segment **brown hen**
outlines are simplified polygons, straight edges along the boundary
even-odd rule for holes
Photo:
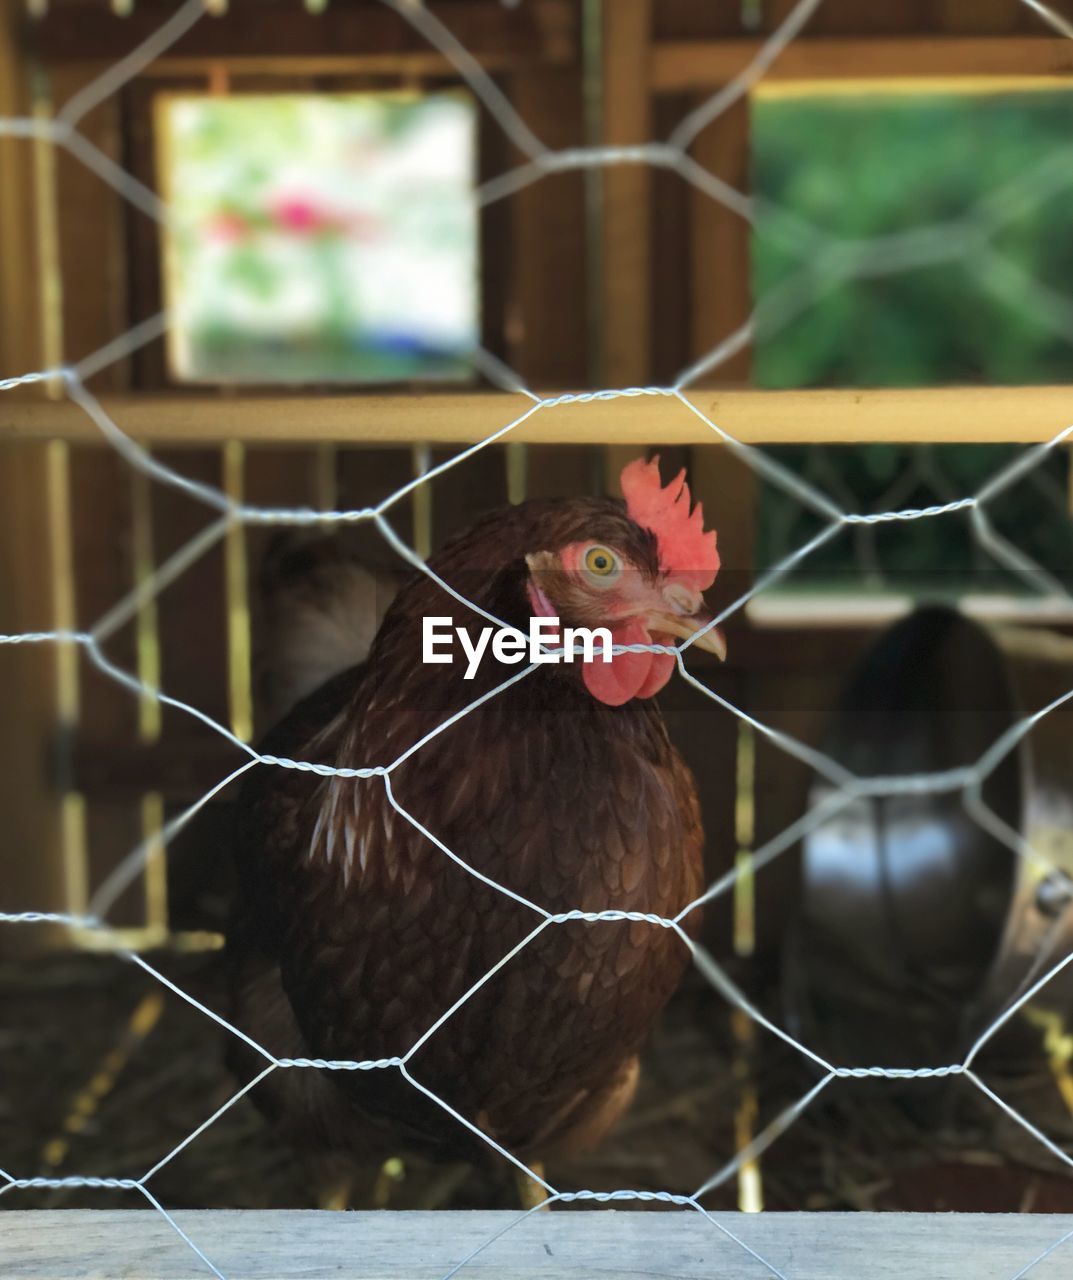
[[[241,795],[237,847],[241,887],[229,936],[234,1022],[277,1056],[354,1060],[402,1058],[456,1002],[472,992],[405,1062],[414,1084],[394,1065],[364,1071],[278,1070],[257,1090],[262,1104],[301,1144],[367,1158],[401,1149],[474,1159],[488,1137],[526,1161],[596,1143],[628,1104],[636,1086],[638,1050],[688,964],[688,950],[672,930],[642,920],[550,922],[482,985],[477,984],[552,913],[616,911],[672,916],[701,892],[702,834],[693,779],[672,746],[653,696],[673,672],[673,656],[636,651],[526,670],[485,658],[469,681],[464,660],[446,666],[422,662],[423,618],[436,615],[475,634],[488,622],[427,575],[410,579],[388,610],[366,662],[337,676],[298,705],[261,746],[268,755],[345,769],[391,766],[387,777],[338,777],[279,767],[258,768]],[[610,500],[532,501],[485,517],[429,561],[434,574],[462,597],[522,631],[534,615],[558,616],[563,625],[606,626],[616,644],[667,644],[707,626],[701,596],[718,569],[714,534],[705,532],[681,476],[661,490],[657,463],[635,462],[622,475],[627,504]],[[264,1061],[234,1040],[235,1066],[247,1079]],[[707,628],[695,642],[721,655],[722,636]],[[493,695],[441,731],[443,724],[487,693]]]

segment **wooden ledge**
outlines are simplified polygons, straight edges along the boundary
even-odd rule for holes
[[[229,1280],[442,1280],[451,1267],[512,1223],[519,1224],[471,1261],[460,1273],[464,1280],[573,1280],[584,1275],[630,1280],[755,1280],[765,1272],[760,1263],[695,1210],[592,1212],[558,1208],[520,1222],[521,1212],[455,1212],[175,1211],[175,1220]],[[912,1276],[1008,1280],[1073,1228],[1073,1216],[1045,1214],[764,1213],[752,1215],[716,1212],[712,1216],[771,1264],[796,1280],[900,1280]],[[62,1211],[0,1212],[0,1274],[26,1280],[81,1280],[108,1275],[137,1280],[204,1280],[209,1271],[164,1220],[152,1210]],[[1069,1275],[1071,1242],[1043,1267],[1047,1276]],[[101,1193],[132,1197],[137,1192]]]
[[[998,80],[1023,80],[1022,88],[1039,87],[1041,81],[1068,81],[1073,72],[1073,45],[1066,39],[1045,33],[1035,36],[945,36],[939,33],[909,36],[884,34],[853,37],[809,37],[807,32],[792,41],[764,74],[762,93],[774,82],[856,81],[858,91],[877,92],[876,79],[904,80],[921,90],[921,80],[941,80],[944,91],[1001,87]],[[661,92],[704,91],[729,81],[761,51],[764,42],[753,40],[702,40],[661,42],[652,53],[652,87]]]
[[[1027,443],[1048,441],[1073,422],[1073,387],[1027,387],[778,391],[697,389],[689,394],[695,404],[716,423],[739,440],[752,444],[823,443]],[[132,437],[151,445],[205,445],[232,439],[254,444],[296,444],[331,443],[382,446],[415,442],[467,444],[484,439],[525,412],[531,403],[522,395],[497,392],[417,392],[333,396],[107,396],[102,403],[115,422]],[[675,445],[718,443],[719,436],[675,398],[649,395],[539,409],[505,438],[513,442],[568,444]],[[81,443],[104,442],[100,431],[81,408],[70,402],[20,398],[10,392],[0,395],[0,441],[61,439]]]

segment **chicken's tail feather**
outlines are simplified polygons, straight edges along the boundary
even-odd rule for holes
[[[300,701],[342,671],[365,661],[384,615],[406,575],[399,571],[373,566],[348,546],[343,536],[301,533],[282,534],[270,547],[261,570],[261,615],[254,661],[257,722],[261,733],[280,721]]]

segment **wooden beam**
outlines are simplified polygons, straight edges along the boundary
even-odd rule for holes
[[[429,54],[429,42],[400,15],[381,5],[332,5],[315,16],[289,0],[233,0],[223,14],[202,18],[166,52],[169,63],[226,59],[240,52],[243,59],[317,58],[321,56]],[[482,64],[505,56],[530,61],[568,61],[576,55],[576,18],[571,0],[535,0],[514,9],[480,0],[459,0],[455,3],[433,5],[433,12]],[[149,4],[136,4],[126,16],[118,16],[111,6],[57,0],[40,19],[25,22],[25,43],[45,62],[68,61],[113,63],[157,31],[169,12]]]
[[[670,1212],[552,1210],[521,1220],[518,1211],[363,1211],[343,1213],[308,1211],[181,1211],[175,1213],[180,1226],[224,1275],[265,1280],[434,1280],[500,1232],[507,1233],[465,1264],[464,1275],[489,1280],[571,1280],[579,1275],[606,1274],[625,1280],[753,1280],[764,1267],[702,1214],[685,1208]],[[1073,1215],[980,1213],[766,1213],[750,1215],[719,1211],[712,1216],[758,1254],[798,1280],[902,1280],[904,1276],[971,1277],[975,1280],[1006,1280],[1073,1229]],[[205,1266],[160,1215],[150,1211],[8,1210],[0,1238],[0,1272],[26,1280],[61,1280],[102,1275],[122,1275],[132,1280],[203,1280]],[[1055,1277],[1069,1257],[1062,1251]]]
[[[457,73],[449,60],[431,48],[390,53],[361,52],[347,53],[332,52],[299,54],[293,58],[277,54],[259,55],[235,53],[222,57],[200,56],[165,56],[153,62],[141,75],[148,81],[206,77],[212,68],[223,68],[231,79],[233,91],[244,89],[243,79],[277,79],[290,86],[298,77],[333,77],[384,76],[408,78],[417,77],[455,77]],[[499,49],[490,49],[479,57],[484,70],[494,74],[530,68],[541,64],[532,47],[516,47],[512,45]],[[572,57],[549,57],[544,65],[573,62]],[[92,65],[99,71],[107,64],[100,62]]]
[[[840,38],[797,39],[790,44],[765,74],[764,82],[795,80],[869,80],[877,78],[1063,78],[1073,76],[1073,42],[1061,38],[1000,36],[955,38],[927,37]],[[761,49],[760,40],[719,40],[715,41],[673,41],[657,44],[652,53],[651,85],[658,92],[710,89],[721,85],[738,74]]]
[[[992,387],[759,391],[708,387],[690,393],[693,403],[724,430],[744,443],[1027,443],[1048,441],[1073,421],[1073,386]],[[233,439],[264,445],[328,442],[382,446],[420,441],[454,444],[482,441],[532,407],[523,396],[500,392],[462,393],[415,392],[353,396],[254,396],[228,399],[206,396],[105,396],[102,403],[115,422],[133,438],[154,445],[196,446]],[[505,439],[547,444],[686,445],[718,442],[720,437],[672,396],[644,395],[538,409]],[[74,403],[33,401],[7,394],[0,399],[0,442],[63,439],[80,442],[104,442],[90,418]]]

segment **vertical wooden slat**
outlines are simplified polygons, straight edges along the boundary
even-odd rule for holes
[[[219,544],[192,565],[160,595],[157,606],[160,626],[162,687],[168,694],[193,704],[225,726],[229,720],[229,707],[223,549]],[[218,516],[211,509],[170,487],[156,484],[153,490],[153,541],[157,564],[165,561]],[[193,479],[221,488],[223,477],[220,451],[215,449],[181,450],[160,450],[160,461]],[[165,735],[173,729],[184,736],[203,732],[187,714],[165,708],[163,718]]]
[[[139,837],[145,848],[145,859],[140,890],[142,921],[157,940],[166,935],[168,923],[168,903],[166,850],[160,838],[164,821],[164,799],[158,790],[142,793],[138,803],[140,823]],[[163,725],[162,703],[153,691],[161,688],[161,641],[157,600],[155,596],[141,604],[135,619],[135,671],[145,690],[138,700],[137,738],[142,745],[150,746],[160,740]],[[153,522],[154,482],[144,472],[134,471],[129,478],[132,501],[130,517],[134,584],[139,587],[150,580],[156,568]]]
[[[750,224],[694,187],[690,194],[691,230],[690,302],[692,359],[697,360],[714,350],[748,319],[752,306],[750,282]],[[747,100],[736,103],[700,133],[693,144],[692,155],[702,167],[740,191],[747,192],[749,185],[749,110]],[[700,378],[699,385],[723,385],[748,381],[751,356],[745,349]]]
[[[589,374],[589,333],[586,176],[581,172],[550,176],[512,198],[513,260],[513,303],[517,317],[511,349],[510,361],[530,385],[538,389],[584,387]],[[575,146],[585,137],[585,114],[580,67],[528,70],[513,77],[512,100],[529,127],[552,148]],[[591,493],[599,464],[599,448],[507,446],[508,499]]]
[[[651,317],[650,312],[650,175],[646,166],[630,164],[606,169],[602,189],[603,240],[601,292],[604,348],[599,361],[601,381],[612,387],[644,383],[650,378]],[[649,82],[652,0],[609,0],[604,6],[603,41],[603,128],[605,144],[612,146],[640,144],[650,141],[651,117]]]
[[[517,504],[532,496],[536,496],[531,486],[530,479],[531,447],[525,444],[515,444],[509,443],[504,447],[507,494],[507,501],[512,504]]]
[[[719,765],[703,773],[702,791],[722,837],[714,841],[709,827],[708,872],[714,878],[736,864],[744,876],[713,914],[709,927],[712,946],[727,950],[722,928],[730,914],[740,943],[748,913],[750,946],[764,952],[780,939],[796,867],[789,854],[753,878],[751,852],[741,850],[740,831],[726,831],[738,800],[733,776],[742,770],[743,724],[730,713],[715,712],[708,722]],[[698,362],[743,325],[754,308],[750,280],[750,226],[742,219],[695,190],[690,196],[690,359]],[[717,530],[722,568],[709,599],[716,609],[726,608],[753,585],[759,483],[752,467],[718,444],[691,448],[690,477],[695,497],[703,501],[708,523]],[[761,846],[800,813],[792,806],[803,794],[802,772],[796,763],[761,737],[750,740],[754,795],[763,797],[754,814],[751,847]],[[735,104],[697,136],[692,151],[699,164],[744,193],[749,190],[749,107],[746,99]],[[726,695],[739,709],[793,732],[802,728],[796,719],[795,690],[776,705],[757,705],[772,700],[772,677],[747,668],[722,674]],[[747,383],[751,367],[749,347],[699,377],[701,387]],[[740,611],[725,626],[732,660],[737,646],[749,644],[749,629]],[[768,30],[789,13],[786,5],[766,10]],[[876,10],[876,22],[882,23],[886,16]]]
[[[126,266],[123,237],[126,208],[121,198],[85,165],[59,149],[56,153],[59,252],[63,292],[64,356],[73,363],[123,333],[128,326],[126,303]],[[79,125],[79,131],[112,161],[121,162],[119,104],[113,97],[88,112]],[[58,108],[95,77],[99,69],[60,64],[49,70],[50,96]],[[128,385],[125,362],[119,362],[101,371],[89,382],[93,390],[100,392],[122,390]]]
[[[253,736],[252,676],[247,531],[246,525],[236,522],[228,528],[225,539],[225,582],[227,627],[229,727],[236,736],[248,742]],[[222,454],[224,491],[237,505],[245,502],[246,447],[237,440],[225,443]]]
[[[230,699],[225,547],[219,541],[172,583],[158,598],[157,609],[162,690],[211,716],[220,726],[230,725]],[[166,889],[169,928],[180,930],[211,928],[213,923],[199,915],[203,895],[218,891],[218,883],[206,874],[206,867],[218,874],[221,870],[221,833],[212,829],[213,815],[208,812],[169,844],[166,859]],[[156,564],[165,562],[216,517],[215,512],[168,487],[152,485],[152,540]],[[221,450],[160,450],[160,461],[193,478],[222,489],[224,480]],[[188,750],[219,748],[219,737],[188,714],[164,706],[160,731],[162,740],[189,744]],[[170,819],[174,811],[166,810],[163,816]],[[236,749],[234,762],[241,760]]]
[[[424,483],[414,489],[412,497],[412,547],[422,559],[427,559],[432,552],[433,500],[431,487]],[[425,476],[432,465],[431,448],[424,443],[411,446],[411,456],[414,478]]]
[[[409,449],[401,446],[393,449],[340,448],[338,452],[338,502],[341,507],[352,509],[374,506],[413,479],[413,458]],[[377,565],[396,565],[398,559],[374,525],[367,523],[349,527],[346,534],[347,540],[357,553]],[[411,545],[414,528],[414,508],[412,495],[391,508],[385,516],[397,536]],[[438,501],[448,477],[434,482],[432,545],[440,545],[436,521],[439,514]],[[429,461],[434,465],[450,454],[433,450]]]
[[[83,913],[88,904],[89,889],[84,800],[73,777],[72,752],[81,717],[81,650],[73,643],[56,646],[56,690],[57,730],[54,760],[61,815],[63,872],[68,910]],[[51,550],[47,570],[51,590],[53,623],[63,632],[77,629],[76,581],[73,530],[71,515],[70,448],[65,442],[52,441],[48,451],[48,511]]]
[[[0,811],[6,816],[0,900],[4,909],[62,909],[66,907],[61,856],[60,809],[48,766],[56,717],[55,652],[49,646],[0,649]],[[47,520],[48,468],[47,446],[11,447],[0,450],[0,543],[6,552],[0,559],[0,632],[47,629],[54,625],[47,569],[51,538]],[[0,138],[0,315],[0,378],[41,369],[44,359],[42,337],[33,152],[26,139]],[[0,15],[0,116],[24,116],[31,112],[31,93],[17,29],[22,15],[16,5],[6,5]],[[32,941],[15,929],[0,930],[0,951],[9,952]]]
[[[481,210],[479,230],[481,344],[494,355],[509,362],[507,342],[513,320],[509,297],[511,257],[511,209],[509,200],[499,200]],[[509,169],[517,158],[488,111],[480,111],[478,118],[477,132],[478,182],[486,182]]]
[[[85,836],[85,806],[72,777],[72,749],[80,718],[80,652],[75,644],[65,642],[54,647],[57,727],[53,760],[60,809],[61,851],[67,911],[80,914],[88,906],[88,877]],[[39,266],[38,287],[41,297],[42,355],[45,368],[56,369],[64,362],[65,340],[64,294],[59,229],[60,192],[58,187],[56,150],[46,139],[35,139],[33,144],[37,246]],[[48,445],[47,497],[50,553],[46,570],[50,586],[53,626],[66,633],[75,630],[77,609],[73,533],[70,505],[70,449],[66,442],[54,441]],[[54,113],[45,77],[35,68],[33,80],[33,112],[35,119],[46,120]],[[49,379],[44,394],[54,400],[62,399],[63,389],[59,379]]]
[[[38,257],[35,233],[35,206],[32,149],[25,139],[0,136],[0,169],[5,177],[0,186],[0,294],[0,312],[6,320],[0,327],[0,378],[38,369],[41,353],[40,301],[38,290]],[[18,6],[6,5],[0,13],[0,115],[13,117],[30,115],[32,107],[28,68],[22,56]],[[18,323],[10,323],[8,318],[18,318]]]
[[[696,189],[689,190],[689,362],[701,360],[748,320],[752,305],[749,276],[749,225]],[[709,702],[701,733],[711,749],[696,762],[708,833],[706,868],[713,881],[735,865],[745,872],[734,891],[710,913],[707,935],[713,947],[726,951],[731,929],[740,943],[747,915],[750,935],[755,937],[755,895],[747,851],[742,858],[740,830],[735,830],[734,815],[742,800],[736,780],[743,766],[741,722]],[[689,470],[693,496],[703,503],[707,524],[717,530],[722,564],[716,586],[708,598],[717,610],[736,600],[752,583],[757,487],[752,469],[719,444],[695,446],[690,452]],[[748,105],[739,102],[705,128],[693,142],[692,155],[703,167],[741,191],[748,190]],[[743,352],[700,377],[699,385],[707,386],[746,381],[749,373],[749,352]],[[750,686],[745,676],[713,671],[706,679],[743,711],[749,708]],[[730,649],[747,641],[739,614],[726,627]]]
[[[438,549],[448,539],[468,527],[480,514],[506,504],[507,498],[507,477],[502,450],[496,446],[482,450],[434,482],[433,497],[432,546]],[[435,465],[456,454],[458,450],[432,450],[432,461]],[[395,516],[396,507],[391,518],[396,529],[406,528],[402,516]]]
[[[691,215],[694,190],[677,172],[658,168],[652,174],[652,223],[651,232],[655,267],[651,274],[651,308],[654,319],[651,348],[651,380],[662,385],[672,384],[692,359],[691,332],[692,257]],[[689,94],[661,94],[654,100],[654,136],[667,138],[695,103]]]
[[[135,567],[132,552],[132,478],[129,467],[113,450],[90,445],[71,449],[70,519],[74,533],[79,625],[89,628],[135,587]],[[86,837],[90,885],[95,888],[142,837],[138,807],[130,798],[95,795],[86,800]],[[138,730],[139,705],[137,697],[85,662],[81,693],[80,735],[86,743],[129,744]],[[137,671],[135,629],[129,624],[103,644],[108,659],[124,670]],[[138,888],[118,901],[109,919],[125,926],[142,925],[144,916]]]
[[[512,305],[516,319],[510,330],[509,362],[535,389],[583,387],[588,370],[586,294],[585,195],[583,173],[577,172],[549,176],[511,197],[512,235]],[[560,148],[578,145],[584,135],[584,114],[579,72],[577,67],[529,70],[514,77],[511,96],[515,107],[528,125],[549,147]]]
[[[129,324],[136,324],[148,320],[164,307],[161,230],[152,219],[127,208],[123,229],[123,255],[127,265],[125,305]],[[125,88],[118,99],[122,137],[121,142],[126,167],[142,181],[155,188],[157,184],[157,155],[154,128],[154,103],[156,94],[178,87],[190,89],[189,79],[177,84],[173,81],[136,82]],[[168,385],[166,347],[164,341],[155,341],[133,353],[130,360],[129,382],[133,389],[159,389]]]
[[[121,334],[126,327],[122,200],[74,157],[56,152],[57,231],[62,291],[63,347],[66,361],[77,361]],[[70,519],[74,542],[79,621],[87,628],[136,585],[135,565],[132,550],[132,477],[128,465],[109,451],[78,449],[70,457]],[[96,795],[85,802],[86,854],[90,887],[100,884],[112,869],[143,837],[142,815],[136,799]],[[78,734],[90,743],[129,743],[139,731],[139,699],[86,664]],[[110,98],[85,116],[79,130],[110,159],[121,161],[118,103]],[[96,75],[97,68],[60,64],[50,70],[50,97],[60,107]],[[134,626],[113,637],[105,647],[110,659],[129,672],[139,670]],[[110,917],[113,923],[140,927],[146,916],[140,883],[117,903]],[[97,393],[124,389],[128,384],[125,360],[102,369],[88,384]]]
[[[0,810],[4,815],[5,830],[0,865],[0,910],[65,910],[68,906],[63,875],[61,809],[51,767],[57,721],[56,652],[49,645],[0,648]],[[51,628],[54,622],[48,567],[52,537],[48,525],[48,446],[14,447],[0,451],[0,544],[5,550],[0,562],[0,632],[10,633]],[[0,931],[0,952],[6,952],[27,939],[17,938],[13,929]]]
[[[753,858],[757,835],[757,798],[768,779],[758,775],[757,739],[749,725],[711,704],[704,737],[715,749],[703,762],[698,778],[704,803],[708,837],[706,865],[710,880],[733,868],[739,873],[733,889],[708,917],[707,937],[713,949],[726,952],[728,914],[734,953],[751,957],[757,945],[758,897]],[[750,225],[696,189],[690,190],[690,361],[701,361],[745,325],[752,309],[750,282]],[[752,468],[725,448],[714,444],[692,448],[689,471],[694,496],[704,504],[707,525],[717,528],[722,565],[716,590],[709,598],[717,610],[740,597],[752,584],[758,485]],[[749,185],[749,117],[747,100],[736,103],[704,129],[693,142],[692,155],[705,169],[744,193]],[[735,1120],[736,1147],[743,1153],[755,1137],[759,1099],[751,1064],[755,1027],[750,1019],[736,1016],[733,1023],[738,1051],[734,1066],[739,1088]],[[763,1205],[761,1165],[758,1159],[747,1159],[738,1171],[738,1204],[743,1211],[759,1212]],[[699,386],[724,385],[748,379],[750,360],[747,348],[698,377]],[[712,672],[710,684],[726,683],[731,702],[748,713],[753,690],[748,676]],[[729,647],[749,642],[740,612],[726,628]]]

